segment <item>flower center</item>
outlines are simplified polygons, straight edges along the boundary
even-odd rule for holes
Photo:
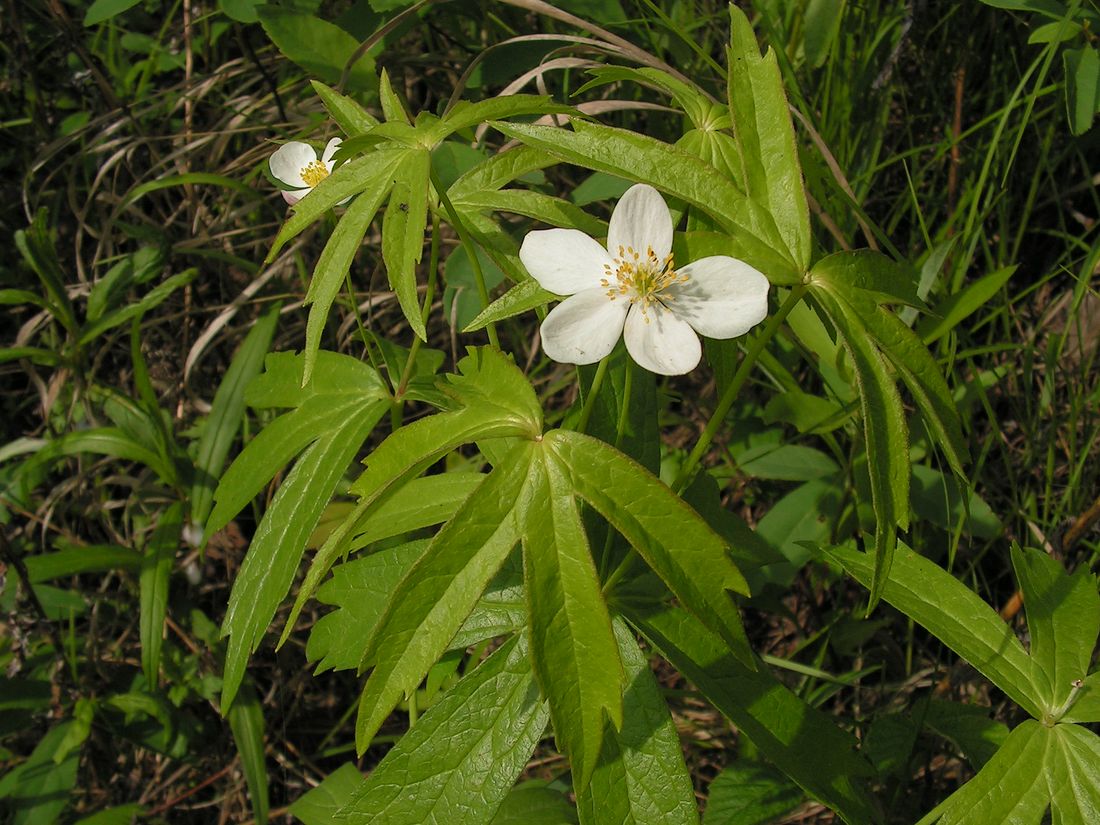
[[[658,258],[651,247],[647,247],[644,255],[630,247],[620,245],[612,264],[605,264],[605,276],[601,281],[601,287],[606,288],[609,301],[623,296],[632,304],[639,304],[646,323],[650,322],[648,310],[655,305],[668,312],[668,305],[676,297],[666,291],[671,287],[688,282],[689,278],[675,270],[673,257],[671,253],[663,259]]]
[[[303,180],[308,186],[313,187],[320,183],[324,179],[329,176],[329,171],[325,163],[320,160],[315,160],[310,162],[300,170],[300,175]]]

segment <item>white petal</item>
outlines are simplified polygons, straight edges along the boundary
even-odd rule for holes
[[[697,332],[710,338],[725,339],[743,335],[767,316],[769,283],[764,275],[744,262],[727,256],[714,256],[701,259],[678,269],[679,273],[688,277],[688,282],[668,288],[669,306],[676,316],[690,324]]]
[[[270,171],[275,178],[291,186],[308,186],[307,182],[302,179],[301,172],[308,164],[317,160],[316,151],[308,144],[296,141],[291,141],[278,148],[272,155],[269,160]]]
[[[661,307],[651,307],[645,317],[638,306],[633,306],[626,320],[624,334],[627,349],[632,358],[642,367],[654,373],[665,375],[675,375],[687,373],[696,367],[701,357],[701,346],[698,337],[689,325]]]
[[[581,364],[595,363],[609,354],[614,348],[622,332],[625,318],[630,305],[622,299],[610,300],[601,287],[582,291],[568,298],[552,310],[543,322],[540,329],[543,350],[553,360],[564,363]]]
[[[312,191],[309,187],[305,189],[302,189],[290,191],[285,190],[281,192],[283,198],[288,205],[293,205],[303,198],[307,194]]]
[[[570,295],[599,286],[601,279],[609,276],[604,267],[612,264],[611,258],[599,243],[578,230],[557,228],[529,232],[524,238],[519,254],[521,260],[531,275],[543,288],[560,295]]]
[[[342,139],[338,137],[334,137],[328,141],[322,155],[321,159],[331,173],[333,166],[332,161],[333,157],[339,149],[342,143]]]
[[[650,246],[659,260],[663,260],[671,251],[673,235],[673,223],[668,207],[659,192],[648,184],[636,184],[626,191],[614,209],[609,224],[608,249],[613,258],[617,256],[619,247],[629,247],[644,256]]]

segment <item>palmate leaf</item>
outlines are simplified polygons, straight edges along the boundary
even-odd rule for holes
[[[232,590],[222,633],[229,636],[222,701],[228,709],[243,676],[246,663],[290,588],[307,541],[337,485],[363,441],[388,408],[388,396],[379,376],[369,367],[348,357],[324,352],[309,386],[301,387],[304,358],[284,353],[268,356],[266,373],[255,381],[248,400],[255,406],[296,406],[256,437],[225,473],[215,494],[216,503],[207,526],[207,536],[224,526],[298,450],[305,449],[279,489],[260,522]]]
[[[747,16],[736,5],[730,4],[731,30],[731,45],[727,53],[728,75],[728,97],[734,134],[738,144],[747,194],[770,212],[783,239],[789,258],[803,271],[809,266],[811,239],[808,207],[791,119],[775,52],[769,47],[763,58]]]
[[[511,639],[443,696],[392,749],[330,821],[352,825],[384,822],[391,825],[471,824],[489,822],[524,767],[547,726],[548,713],[533,676],[523,636]]]
[[[623,697],[623,723],[619,729],[607,727],[590,783],[577,789],[577,803],[584,825],[619,825],[623,823],[660,823],[664,825],[697,825],[699,820],[690,777],[685,764],[678,735],[662,693],[634,637],[621,619],[615,619],[613,626],[626,677],[626,687]]]
[[[532,461],[522,513],[525,581],[529,609],[532,656],[543,693],[548,697],[558,747],[569,756],[576,789],[587,788],[602,744],[605,715],[618,730],[622,725],[622,670],[609,615],[566,468],[558,466],[551,451],[540,445]]]

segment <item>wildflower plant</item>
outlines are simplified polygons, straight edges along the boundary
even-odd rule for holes
[[[1046,778],[1018,794],[1068,822],[1070,807],[1096,803],[1094,775],[1100,739],[1078,723],[1098,721],[1097,680],[1086,673],[1099,626],[1067,627],[1047,594],[1061,588],[1097,615],[1095,586],[1023,550],[1013,556],[1027,598],[1036,644],[1028,654],[996,615],[954,578],[898,541],[909,524],[912,430],[965,483],[968,454],[954,400],[935,358],[895,307],[925,310],[913,266],[871,249],[818,254],[794,131],[775,53],[761,54],[746,16],[731,5],[727,95],[720,101],[663,68],[604,67],[587,84],[636,83],[658,90],[686,117],[684,135],[674,144],[599,122],[546,96],[518,95],[455,104],[440,114],[408,112],[382,71],[378,92],[383,121],[328,85],[313,85],[344,138],[331,140],[320,159],[308,144],[287,143],[270,158],[272,175],[297,189],[268,259],[337,206],[336,222],[309,281],[309,324],[302,352],[274,353],[247,391],[251,407],[279,412],[222,476],[205,530],[208,537],[223,527],[294,460],[264,513],[234,586],[222,633],[229,637],[221,705],[233,706],[248,664],[294,585],[308,546],[316,546],[281,630],[283,645],[311,598],[334,607],[310,632],[306,655],[320,666],[366,674],[356,714],[356,748],[363,754],[399,705],[415,723],[368,776],[333,777],[295,808],[306,822],[490,823],[547,732],[567,760],[580,823],[694,823],[699,817],[676,731],[646,658],[654,651],[690,680],[796,788],[854,824],[878,821],[882,812],[869,787],[879,778],[853,736],[775,677],[751,646],[738,607],[776,564],[792,563],[721,506],[704,466],[749,378],[766,371],[777,403],[768,409],[809,432],[823,404],[857,442],[855,507],[840,545],[820,540],[812,552],[866,584],[872,609],[883,598],[926,626],[1035,718],[1016,729],[978,777],[933,814],[943,821],[1001,821],[985,790],[1011,771],[1014,754]],[[371,345],[371,363],[320,349],[325,322],[361,245],[376,224],[388,282],[409,326],[408,349]],[[445,229],[459,241],[474,272],[481,310],[463,329],[467,351],[450,374],[422,356],[436,296],[440,238]],[[713,413],[688,450],[662,456],[656,398],[659,376],[679,376],[698,368],[714,375]],[[559,421],[515,357],[505,322],[548,309],[540,324],[542,352],[555,361],[576,365],[576,402]],[[563,163],[627,182],[607,224],[564,199],[525,186],[525,175]],[[435,154],[445,141],[490,128],[512,144],[444,183]],[[834,395],[827,402],[800,390],[775,354],[792,345],[813,354]],[[421,687],[454,672],[454,652],[466,653],[462,675],[434,699]],[[490,261],[510,283],[493,299],[480,261]],[[430,472],[458,453],[477,456],[459,472]],[[501,217],[505,212],[532,220],[521,242]],[[369,441],[358,477],[341,487],[347,469]],[[406,423],[401,411],[413,400],[433,410]],[[392,428],[384,438],[371,436],[388,419]]]

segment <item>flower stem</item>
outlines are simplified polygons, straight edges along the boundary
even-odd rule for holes
[[[679,493],[686,487],[704,453],[709,447],[736,399],[739,392],[767,343],[773,338],[788,315],[802,300],[809,287],[809,283],[801,283],[794,286],[777,313],[771,317],[765,327],[749,346],[737,371],[725,389],[716,407],[694,447],[682,467],[672,487],[675,492]]]
[[[598,363],[597,369],[590,386],[589,391],[582,408],[576,429],[577,432],[584,433],[595,405],[595,400],[602,384],[607,370],[608,361],[611,356],[607,356]]]
[[[466,253],[472,267],[479,296],[483,309],[487,308],[490,302],[487,288],[479,260],[476,253],[476,248],[470,238],[462,221],[450,200],[434,169],[430,169],[430,176],[431,181]],[[486,329],[490,343],[495,350],[500,350],[499,340],[494,323],[488,323]]]

